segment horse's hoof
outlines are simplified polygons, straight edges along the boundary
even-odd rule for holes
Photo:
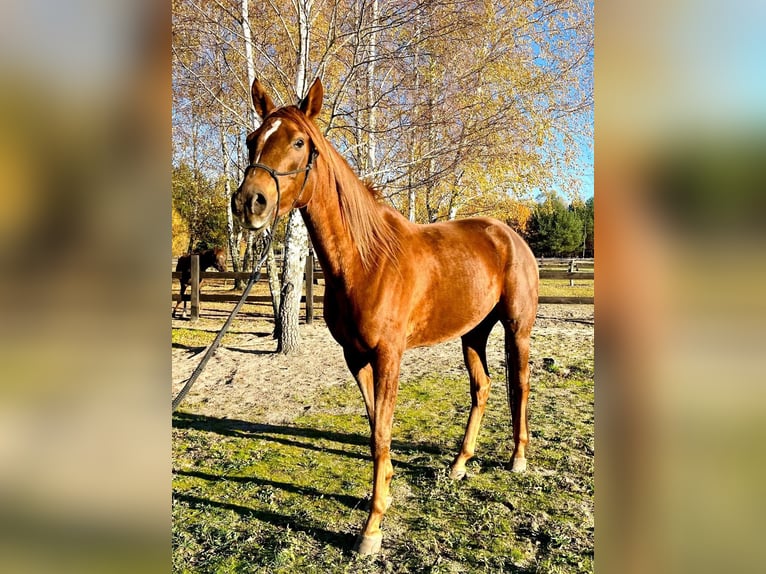
[[[527,465],[526,458],[518,458],[512,460],[512,466],[511,471],[515,473],[521,473],[526,471]]]
[[[378,532],[377,534],[369,535],[359,535],[357,538],[354,551],[361,555],[365,556],[380,553],[382,542],[382,532]]]
[[[464,466],[462,467],[452,467],[449,475],[450,479],[455,480],[460,480],[466,477],[466,470]]]

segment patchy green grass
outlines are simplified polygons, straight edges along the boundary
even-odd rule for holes
[[[201,320],[200,324],[188,328],[184,327],[172,327],[172,344],[176,346],[180,346],[192,348],[197,347],[205,347],[211,344],[217,335],[221,325],[221,322],[216,323],[214,328],[207,325],[212,321]],[[224,346],[234,344],[239,340],[239,336],[244,332],[252,331],[253,326],[240,320],[234,320],[232,327],[224,336],[222,343]]]
[[[534,369],[530,408],[531,443],[526,474],[512,474],[507,466],[513,446],[503,383],[496,384],[480,434],[476,458],[469,463],[467,480],[451,481],[445,473],[461,441],[470,403],[467,380],[431,376],[402,385],[396,411],[392,452],[395,474],[392,486],[394,502],[384,522],[383,552],[377,556],[363,559],[351,552],[355,536],[365,520],[372,473],[368,443],[369,429],[358,390],[352,384],[326,390],[314,406],[288,426],[207,417],[181,411],[173,417],[173,566],[175,572],[262,572],[267,573],[384,572],[589,572],[593,571],[593,462],[594,446],[593,357],[555,370]]]
[[[594,297],[594,280],[575,280],[573,286],[570,286],[570,281],[567,279],[540,279],[539,296],[550,296],[563,297],[567,296],[576,297]]]
[[[172,328],[172,343],[175,345],[190,347],[206,347],[215,339],[216,333],[214,332],[190,328]]]

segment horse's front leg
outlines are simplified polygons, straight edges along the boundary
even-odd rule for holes
[[[182,309],[181,318],[186,318],[186,303],[187,299],[185,298],[185,294],[188,284],[181,281],[180,288],[180,297],[173,311],[173,315],[176,316],[176,312],[179,305],[183,304]]]
[[[385,350],[378,352],[373,362],[374,418],[371,422],[371,449],[373,461],[373,491],[369,516],[356,545],[357,552],[364,555],[373,554],[380,551],[382,540],[381,523],[390,503],[389,490],[393,472],[390,455],[391,438],[393,415],[398,388],[399,371],[402,351],[398,350]]]
[[[353,350],[348,349],[344,349],[344,356],[347,365],[357,383],[363,398],[372,434],[374,431],[374,399],[373,373],[372,366],[368,355],[359,353]]]

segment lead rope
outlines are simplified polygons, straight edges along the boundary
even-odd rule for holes
[[[300,191],[288,212],[292,210],[302,195],[315,159],[319,153],[312,149],[306,168],[285,172],[277,172],[270,167],[262,164],[251,164],[247,167],[264,169],[276,182],[277,198],[274,220],[269,231],[268,239],[260,259],[254,267],[250,277],[241,297],[198,365],[172,402],[172,412],[175,412],[190,390],[192,386],[204,369],[207,363],[219,346],[226,332],[244,303],[253,285],[259,280],[262,273],[261,268],[267,257],[272,241],[278,218],[279,206],[281,202],[281,194],[278,176],[293,175],[302,172],[306,172]]]

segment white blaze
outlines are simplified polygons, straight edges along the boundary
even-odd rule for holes
[[[264,145],[265,146],[266,142],[271,135],[279,128],[281,124],[281,120],[277,118],[272,125],[264,134],[261,147],[261,151],[256,159],[255,163],[259,163],[259,162]]]

